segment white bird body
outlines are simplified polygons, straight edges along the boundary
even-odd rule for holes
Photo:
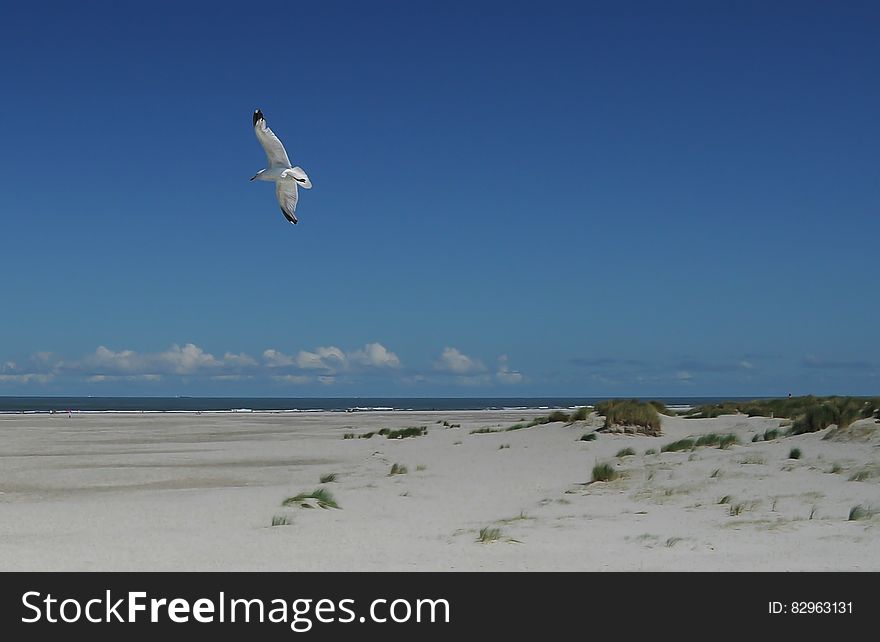
[[[295,212],[298,196],[298,187],[309,189],[313,186],[303,168],[291,166],[287,153],[282,143],[267,125],[262,113],[259,109],[254,112],[253,120],[256,136],[266,152],[269,166],[256,174],[251,180],[271,181],[276,183],[276,197],[286,219],[295,225],[298,221]]]

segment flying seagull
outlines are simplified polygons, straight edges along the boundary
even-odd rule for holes
[[[269,167],[259,171],[251,180],[273,181],[276,185],[276,196],[282,212],[287,220],[293,224],[298,222],[295,212],[298,196],[297,190],[299,186],[309,190],[312,185],[305,171],[297,166],[292,168],[287,154],[282,143],[267,125],[263,113],[258,108],[253,114],[253,122],[257,138],[267,154]]]

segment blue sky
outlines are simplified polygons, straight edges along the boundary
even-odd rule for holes
[[[880,387],[878,260],[880,165],[879,7],[876,3],[748,2],[446,2],[196,3],[134,2],[16,3],[4,8],[0,28],[0,394],[187,394],[292,396],[761,395],[813,393],[877,394]],[[282,218],[271,185],[247,181],[266,162],[250,123],[257,106],[315,186],[301,193],[296,228]]]

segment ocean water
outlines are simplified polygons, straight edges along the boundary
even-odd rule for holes
[[[227,412],[276,412],[343,411],[356,412],[406,410],[441,410],[524,409],[562,409],[594,404],[609,397],[596,398],[584,397],[463,398],[333,398],[199,397],[26,397],[0,396],[0,413],[98,412],[129,411],[162,412],[208,411]],[[677,397],[673,398],[655,398],[673,407],[683,407],[726,400],[734,400],[738,398]]]

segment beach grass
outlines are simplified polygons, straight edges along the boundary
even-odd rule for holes
[[[632,456],[636,454],[633,448],[623,448],[616,453],[615,457],[620,458],[628,456]]]
[[[320,483],[325,484],[323,483],[328,483],[335,482],[337,478],[337,473],[328,473],[320,476]]]
[[[326,489],[320,488],[308,493],[302,493],[286,499],[282,502],[283,506],[299,505],[303,507],[312,507],[309,500],[312,500],[319,508],[332,508],[336,509],[340,508],[332,494]]]
[[[802,451],[798,448],[792,448],[790,451],[788,458],[796,460],[801,458],[802,454]]]
[[[592,482],[607,482],[615,480],[618,477],[618,473],[610,463],[597,463],[592,470]]]
[[[388,430],[385,434],[388,439],[399,439],[423,436],[427,434],[427,427],[423,426],[419,427],[410,427],[393,430]],[[381,430],[379,434],[383,434]]]
[[[848,520],[853,521],[866,520],[871,518],[878,512],[875,510],[860,504],[852,507],[849,513]]]
[[[681,439],[661,447],[661,452],[676,452],[689,450],[693,450],[696,444],[695,440],[688,438],[684,439]]]
[[[408,474],[408,470],[406,466],[398,463],[394,463],[390,469],[389,476]]]
[[[501,529],[496,527],[485,527],[480,530],[477,541],[481,543],[489,543],[497,541],[501,538]]]
[[[634,400],[610,400],[601,402],[596,405],[596,412],[605,417],[603,430],[612,430],[616,428],[634,428],[636,432],[652,436],[657,436],[661,434],[661,420],[657,408],[649,402]]]
[[[800,434],[819,431],[833,425],[843,428],[848,426],[858,418],[880,417],[880,397],[827,396],[821,397],[808,395],[798,397],[744,401],[731,401],[697,406],[684,416],[688,418],[711,418],[728,414],[744,414],[751,417],[760,416],[791,420],[790,434]]]
[[[275,515],[272,517],[271,524],[272,527],[281,526],[285,526],[290,525],[290,521],[288,516],[284,515]]]
[[[579,441],[594,441],[598,438],[597,437],[594,431],[590,433],[586,433],[580,437]]]
[[[568,422],[582,421],[586,420],[589,416],[591,410],[585,406],[578,408],[569,415]]]

